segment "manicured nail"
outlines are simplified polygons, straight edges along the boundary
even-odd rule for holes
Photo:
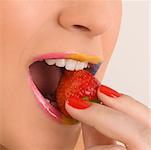
[[[69,98],[68,100],[68,104],[73,107],[79,109],[85,109],[91,106],[91,103],[88,101],[84,100],[81,98]]]
[[[115,98],[119,97],[123,94],[121,94],[114,90],[104,85],[102,85],[99,87],[99,91],[104,94],[110,97]]]

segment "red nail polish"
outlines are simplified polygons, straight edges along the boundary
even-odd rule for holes
[[[79,109],[85,109],[89,107],[90,107],[91,103],[82,99],[83,98],[69,98],[68,100],[68,104],[73,107]]]
[[[99,87],[99,91],[104,94],[110,97],[116,98],[121,96],[123,94],[121,94],[114,90],[104,85],[102,85]]]

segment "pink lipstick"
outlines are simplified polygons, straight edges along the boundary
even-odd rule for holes
[[[69,59],[73,59],[81,61],[86,62],[86,61],[93,64],[97,64],[101,62],[102,62],[101,58],[97,56],[94,56],[90,55],[92,56],[85,54],[79,53],[63,52],[61,53],[59,52],[56,52],[52,53],[44,54],[40,56],[34,58],[34,61],[41,61],[45,59],[49,59],[53,58],[57,59],[62,58]]]

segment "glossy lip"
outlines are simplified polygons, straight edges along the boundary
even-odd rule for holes
[[[69,52],[54,52],[52,53],[44,54],[40,56],[34,58],[33,61],[42,61],[42,60],[55,58],[56,59],[62,58],[69,59],[73,59],[85,62],[88,62],[94,64],[98,64],[102,62],[100,57],[96,56],[92,56],[91,54],[91,56],[83,53],[79,53],[73,52],[75,53],[71,52],[73,53]]]
[[[39,91],[38,89],[32,80],[32,78],[30,74],[30,70],[29,69],[28,80],[30,85],[33,91],[37,101],[40,106],[48,115],[49,116],[55,120],[60,123],[67,124],[74,124],[78,122],[73,119],[71,119],[66,117],[59,111],[47,101]],[[33,61],[34,62],[38,61],[42,61],[46,59],[57,59],[62,58],[73,59],[81,61],[85,61],[90,63],[95,64],[95,66],[92,71],[93,76],[95,74],[102,63],[100,58],[96,56],[90,56],[85,54],[77,53],[64,52],[64,53],[55,52],[52,53],[44,54],[40,56],[34,58]]]
[[[48,102],[47,101],[42,95],[39,91],[34,83],[33,84],[32,78],[29,72],[28,76],[28,80],[34,93],[36,97],[36,99],[39,105],[47,112],[57,121],[60,122],[61,113],[56,109]]]

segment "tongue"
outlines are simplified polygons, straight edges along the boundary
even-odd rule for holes
[[[47,98],[51,98],[53,97],[56,90],[61,77],[63,73],[61,68],[58,67],[54,65],[50,66],[48,65],[44,62],[37,62],[33,63],[29,68],[30,68],[30,71],[32,78],[33,81],[39,90],[43,95],[43,96]]]

